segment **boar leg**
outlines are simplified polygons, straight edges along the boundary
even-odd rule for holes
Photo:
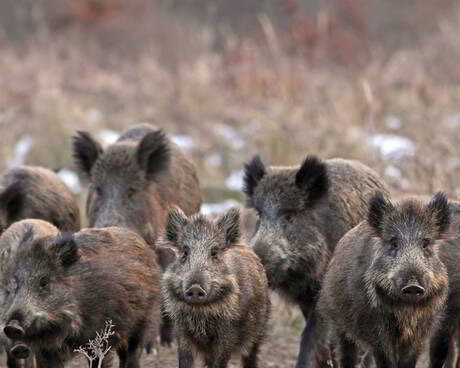
[[[119,368],[140,368],[139,360],[142,353],[142,347],[139,343],[137,339],[135,342],[131,340],[128,346],[128,349],[121,349],[118,351],[119,359]]]
[[[37,368],[64,368],[64,363],[57,352],[41,351],[36,354],[36,358]]]
[[[358,352],[356,344],[352,341],[344,334],[340,334],[338,338],[339,368],[354,368],[357,363]]]
[[[430,352],[431,368],[442,368],[446,360],[451,344],[452,336],[453,334],[451,330],[443,327],[440,327],[433,337],[431,341]]]
[[[312,355],[315,342],[315,338],[318,322],[317,312],[316,312],[314,307],[303,305],[300,306],[306,322],[306,325],[302,333],[300,345],[300,348],[296,365],[296,368],[311,368],[312,364]]]
[[[194,366],[194,359],[192,351],[180,341],[178,341],[178,358],[179,368],[193,368]]]
[[[373,353],[374,357],[374,360],[377,368],[391,368],[392,366],[387,356],[383,350],[379,350],[375,349]]]
[[[205,366],[208,368],[227,368],[231,355],[230,353],[225,352],[220,354],[216,357],[214,356],[210,356],[205,358]]]
[[[254,344],[250,352],[247,356],[243,356],[242,361],[243,368],[257,368],[257,357],[259,349],[259,344],[257,343],[255,344]]]
[[[160,342],[162,346],[167,347],[171,347],[172,342],[173,338],[173,327],[171,318],[167,315],[162,313],[160,325]]]

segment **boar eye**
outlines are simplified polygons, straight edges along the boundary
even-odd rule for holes
[[[133,197],[136,193],[136,189],[131,187],[127,189],[127,194],[128,198],[129,198]]]
[[[422,241],[422,245],[423,249],[425,249],[432,243],[432,239],[428,238],[424,238]]]
[[[399,247],[398,241],[397,237],[392,237],[390,240],[391,247],[394,249],[398,249]]]
[[[96,186],[95,189],[96,194],[99,196],[103,195],[102,194],[102,187],[100,186]]]
[[[212,248],[211,251],[211,257],[216,258],[218,255],[218,249],[216,248]]]
[[[48,287],[49,283],[49,277],[45,277],[47,276],[43,277],[42,277],[39,282],[39,287],[42,289],[46,289]]]

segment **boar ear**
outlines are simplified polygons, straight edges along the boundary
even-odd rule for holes
[[[169,212],[167,220],[166,231],[166,239],[173,245],[177,245],[178,234],[179,234],[181,228],[188,224],[189,220],[180,208],[175,205]]]
[[[55,244],[53,244],[53,251],[57,258],[65,268],[75,263],[79,259],[79,255],[78,246],[73,235],[63,235],[56,238]]]
[[[175,261],[176,257],[174,250],[169,247],[158,245],[157,245],[155,249],[155,252],[157,257],[158,263],[160,266],[162,271],[166,271],[166,270],[170,264],[171,264]]]
[[[225,235],[226,246],[230,246],[235,244],[239,242],[240,236],[240,212],[238,208],[234,207],[226,212],[220,217],[216,220],[217,227],[223,231]]]
[[[375,231],[378,236],[381,236],[382,232],[382,225],[384,216],[394,210],[394,206],[390,201],[386,200],[382,192],[378,191],[371,197],[369,204],[368,215],[367,220],[369,224]]]
[[[437,192],[428,204],[427,207],[428,211],[431,212],[434,218],[440,234],[444,233],[447,229],[450,224],[450,216],[451,218],[449,203],[446,195],[442,192]]]
[[[315,156],[307,156],[295,176],[295,183],[297,187],[307,193],[307,200],[309,205],[313,205],[318,200],[322,198],[327,192],[329,188],[329,182],[326,165],[325,163]]]
[[[259,155],[257,155],[252,158],[252,160],[244,165],[245,171],[244,169],[243,187],[243,191],[249,199],[254,193],[256,187],[257,187],[258,183],[263,177],[266,173],[265,167]]]
[[[73,138],[73,156],[77,166],[80,171],[85,175],[89,176],[92,168],[97,159],[103,152],[102,146],[87,132],[82,131],[78,131],[77,134]]]
[[[169,143],[165,134],[162,129],[146,134],[139,144],[137,151],[137,160],[140,166],[146,173],[148,179],[152,180],[168,170],[170,164],[171,158]]]
[[[24,203],[25,195],[23,186],[21,182],[16,182],[9,185],[0,195],[0,202],[3,207],[6,211],[9,219],[15,219],[19,214],[22,208]]]

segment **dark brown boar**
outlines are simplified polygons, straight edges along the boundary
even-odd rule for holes
[[[150,248],[141,237],[127,229],[118,228],[86,229],[71,235],[61,235],[57,228],[40,220],[23,220],[10,226],[0,238],[1,257],[0,262],[1,322],[7,337],[30,347],[35,354],[38,368],[62,368],[73,355],[76,348],[85,344],[104,328],[105,322],[111,320],[114,325],[115,334],[110,337],[109,344],[118,354],[121,367],[138,368],[143,344],[154,315],[159,313],[160,272]]]
[[[263,267],[255,254],[240,238],[239,211],[232,209],[214,221],[201,215],[188,218],[179,210],[172,210],[169,215],[166,233],[167,243],[178,249],[179,254],[176,260],[163,275],[162,297],[165,301],[165,312],[173,319],[178,341],[179,368],[192,368],[197,355],[203,357],[206,366],[210,368],[225,368],[232,354],[238,353],[242,354],[243,368],[257,368],[257,354],[265,335],[270,306],[267,280]]]
[[[28,218],[33,218],[45,220],[50,222],[64,232],[77,232],[80,228],[80,214],[78,204],[75,196],[65,184],[53,171],[46,168],[33,166],[19,166],[7,170],[3,173],[0,179],[0,234],[11,224],[16,221]]]
[[[279,292],[289,301],[299,306],[305,318],[306,326],[302,334],[299,353],[296,368],[310,367],[313,363],[313,348],[317,340],[317,315],[315,307],[321,283],[335,245],[344,234],[365,218],[368,201],[375,190],[379,189],[387,193],[386,186],[377,174],[369,168],[356,161],[337,159],[323,161],[314,156],[308,156],[299,167],[266,167],[257,155],[245,168],[244,188],[248,201],[248,207],[255,209],[260,217],[251,244],[265,267],[270,287]]]
[[[147,243],[153,246],[159,234],[164,228],[168,208],[172,205],[178,205],[188,216],[199,211],[201,203],[199,183],[194,164],[190,161],[177,145],[170,140],[163,131],[147,124],[141,124],[129,129],[113,144],[105,150],[86,132],[80,132],[74,138],[74,157],[81,172],[89,178],[89,184],[86,211],[90,227],[98,227],[117,226],[129,228],[141,235]]]
[[[422,350],[437,327],[444,309],[448,290],[448,274],[439,256],[445,244],[444,233],[448,229],[450,218],[449,204],[445,195],[438,192],[428,204],[414,199],[407,199],[395,204],[384,198],[382,193],[377,193],[370,201],[368,218],[345,235],[337,246],[322,285],[318,306],[321,314],[330,328],[338,349],[337,359],[341,368],[352,368],[357,364],[357,347],[372,352],[377,368],[390,367],[414,368]]]

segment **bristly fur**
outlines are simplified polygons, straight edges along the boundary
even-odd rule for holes
[[[146,135],[139,144],[137,152],[137,160],[142,169],[144,169],[147,175],[150,180],[157,178],[158,174],[168,170],[171,162],[171,154],[168,140],[165,133],[161,130],[157,130]]]
[[[295,179],[296,186],[307,194],[308,205],[311,206],[324,196],[327,192],[329,188],[329,180],[325,163],[317,157],[309,155],[304,161],[296,174]]]
[[[176,206],[169,210],[167,221],[166,230],[166,238],[172,245],[176,246],[179,232],[181,227],[185,226],[189,221],[186,215]]]
[[[249,163],[244,164],[245,170],[243,181],[243,191],[247,196],[250,199],[252,196],[256,187],[258,183],[263,177],[266,173],[265,165],[263,163],[259,155],[255,155]]]
[[[225,235],[226,247],[233,245],[238,243],[240,239],[240,214],[239,209],[234,207],[230,209],[221,216],[217,221],[217,227],[223,229]]]
[[[22,207],[24,203],[24,199],[25,195],[23,186],[21,182],[17,181],[8,186],[0,195],[0,202],[5,208],[10,219],[15,219],[20,212]]]
[[[368,218],[367,220],[369,224],[376,232],[376,234],[380,236],[382,232],[382,225],[384,216],[389,213],[395,209],[393,205],[390,201],[386,200],[382,192],[378,190],[371,199],[369,203]]]
[[[444,233],[450,225],[450,210],[448,200],[446,194],[442,192],[438,192],[428,204],[427,207],[433,214],[440,233]]]
[[[77,165],[79,170],[83,173],[89,176],[92,168],[99,155],[103,152],[102,146],[92,137],[90,133],[83,131],[78,131],[76,136],[73,137],[73,156]]]
[[[54,246],[54,250],[60,260],[62,265],[65,267],[69,266],[75,263],[79,258],[78,246],[77,245],[73,234],[64,234],[56,238],[56,241]]]

